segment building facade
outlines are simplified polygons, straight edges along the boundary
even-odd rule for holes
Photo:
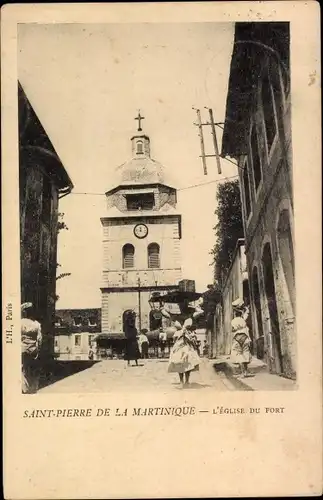
[[[21,302],[30,302],[34,305],[36,317],[41,324],[43,334],[42,357],[53,356],[54,352],[54,323],[56,292],[57,247],[58,221],[58,211],[59,199],[71,192],[73,185],[63,165],[46,133],[34,111],[22,87],[19,82],[18,88],[19,146],[20,220],[21,289]]]
[[[255,352],[267,362],[270,371],[292,378],[296,378],[296,312],[294,256],[292,160],[291,151],[291,109],[289,48],[290,44],[289,23],[237,23],[231,64],[222,149],[222,156],[234,157],[237,161],[242,197],[245,243],[251,298]]]
[[[132,159],[116,169],[116,184],[114,188],[106,192],[107,212],[101,219],[103,230],[103,271],[101,293],[102,291],[102,333],[110,335],[122,335],[124,331],[124,313],[131,308],[136,314],[136,325],[138,329],[154,330],[153,320],[156,313],[149,305],[149,300],[153,292],[163,293],[176,288],[181,276],[180,242],[181,238],[181,216],[177,211],[177,195],[176,190],[169,181],[163,166],[150,157],[150,140],[147,135],[139,133],[131,138],[132,150]]]
[[[232,257],[232,262],[225,279],[222,291],[221,303],[217,305],[215,317],[215,337],[212,343],[215,347],[215,351],[217,355],[229,355],[231,351],[232,331],[231,326],[231,322],[234,317],[232,303],[238,299],[243,300],[245,304],[249,304],[249,290],[248,281],[247,264],[245,252],[244,239],[239,239]]]
[[[93,353],[93,358],[97,359],[97,348],[96,339],[101,331],[101,309],[97,308],[93,309],[57,309],[55,315],[55,342],[54,347],[56,359],[64,361],[73,360],[86,360],[90,359],[90,349]]]

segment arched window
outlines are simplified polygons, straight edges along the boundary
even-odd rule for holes
[[[122,251],[123,268],[133,268],[134,266],[134,256],[135,250],[133,245],[131,244],[125,244]]]
[[[261,89],[264,118],[266,133],[267,142],[268,148],[268,153],[270,153],[271,147],[274,141],[277,129],[275,116],[274,97],[272,91],[272,87],[267,73],[263,79]]]
[[[262,177],[262,172],[260,154],[258,142],[258,137],[255,123],[252,127],[250,142],[251,142],[251,146],[252,162],[254,178],[255,188],[257,190],[261,181]]]
[[[142,141],[138,141],[137,144],[137,154],[143,154],[143,143]]]
[[[159,268],[160,266],[160,248],[158,244],[156,243],[151,243],[148,247],[148,268]]]
[[[251,210],[251,205],[250,190],[249,177],[248,166],[248,162],[246,161],[244,165],[243,174],[243,183],[245,195],[245,199],[246,213],[247,217],[249,217]]]

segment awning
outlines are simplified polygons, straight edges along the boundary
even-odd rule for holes
[[[198,300],[202,295],[201,293],[193,292],[186,292],[174,291],[158,297],[152,297],[148,300],[151,302],[159,302],[161,301],[165,303],[180,303],[184,301],[185,300],[189,300],[187,301],[192,302]]]
[[[107,334],[105,333],[101,333],[95,336],[93,340],[95,341],[106,340],[125,340],[126,338],[124,334],[122,333],[114,332],[112,332]]]

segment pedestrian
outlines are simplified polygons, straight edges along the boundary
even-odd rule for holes
[[[248,329],[245,318],[248,313],[248,308],[245,307],[243,301],[237,300],[232,303],[234,314],[235,316],[231,322],[232,332],[231,360],[234,364],[238,364],[240,368],[241,374],[244,378],[249,375],[248,368],[251,358],[250,344],[251,342]]]
[[[204,340],[203,349],[203,356],[206,357],[208,356],[209,350],[207,340]]]
[[[94,351],[93,353],[92,347],[90,347],[88,356],[89,358],[89,360],[93,360],[94,356]]]
[[[131,359],[132,361],[133,359],[138,367],[138,360],[141,356],[139,350],[138,342],[137,337],[138,333],[135,324],[135,313],[131,310],[127,310],[124,314],[124,331],[126,339],[125,358],[127,360],[127,364],[129,367]]]
[[[142,329],[139,335],[138,336],[138,343],[139,349],[141,356],[142,359],[148,359],[148,355],[149,343],[147,335],[148,331],[147,329]]]
[[[167,335],[166,330],[165,332],[163,328],[160,328],[159,331],[159,336],[158,341],[159,339],[159,344],[161,352],[161,357],[164,358],[167,339]]]
[[[35,320],[35,314],[33,304],[29,302],[21,304],[21,313],[22,317],[21,322],[21,333],[22,355],[22,393],[27,394],[36,393],[39,387],[40,368],[39,363],[39,356],[42,340],[42,335],[41,326],[39,322]]]
[[[174,344],[171,350],[168,369],[168,372],[173,373],[178,373],[179,375],[180,382],[183,386],[189,384],[190,376],[191,372],[199,370],[200,359],[197,350],[197,346],[193,336],[191,334],[191,325],[185,322],[183,328],[179,323],[175,324],[177,331],[174,335]],[[185,382],[183,381],[185,376]]]
[[[219,294],[216,289],[214,284],[210,284],[206,286],[208,290],[203,294],[203,300],[202,307],[205,313],[206,325],[206,336],[211,335],[211,338],[213,338],[214,332],[214,321],[216,306],[219,301]]]

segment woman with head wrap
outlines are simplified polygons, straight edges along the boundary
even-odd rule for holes
[[[236,301],[232,303],[235,316],[231,322],[232,334],[231,362],[240,365],[241,375],[244,377],[248,376],[248,366],[251,360],[251,356],[250,347],[251,341],[246,321],[249,311],[242,301]]]
[[[188,300],[183,300],[183,302],[179,304],[180,310],[180,315],[171,315],[164,307],[161,311],[164,316],[173,320],[173,327],[177,328],[173,336],[174,344],[171,350],[169,361],[168,372],[173,373],[178,373],[180,381],[183,385],[189,384],[189,381],[191,372],[199,370],[200,357],[199,356],[195,338],[192,334],[194,327],[195,320],[205,313],[199,306],[191,307]]]
[[[21,323],[22,362],[22,393],[34,393],[38,391],[39,377],[39,355],[42,339],[41,324],[34,319],[34,312],[33,303],[28,302],[21,305],[21,312],[22,316]]]

